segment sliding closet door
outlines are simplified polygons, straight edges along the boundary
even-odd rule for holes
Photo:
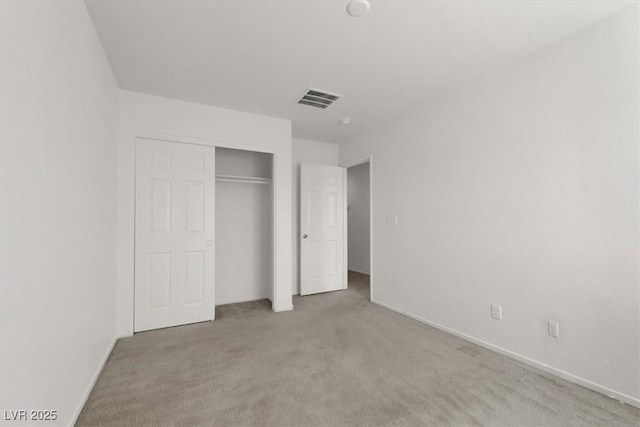
[[[136,204],[135,227],[135,332],[214,319],[214,187],[215,152],[213,147],[147,139],[138,139],[136,145]]]

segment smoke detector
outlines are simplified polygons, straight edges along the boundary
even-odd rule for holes
[[[300,104],[314,107],[322,109],[326,109],[343,96],[337,94],[313,88],[308,88],[305,92],[299,99],[298,102]]]
[[[369,2],[366,0],[351,0],[347,5],[347,13],[353,17],[358,17],[366,15],[369,12],[370,6]]]

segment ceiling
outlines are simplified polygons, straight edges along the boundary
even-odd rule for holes
[[[346,13],[347,0],[227,1],[107,1],[87,0],[88,9],[121,88],[155,95],[292,120],[294,137],[336,142],[348,140],[364,130],[431,98],[441,91],[488,73],[620,9],[630,3],[610,1],[371,1],[370,14],[355,19]],[[299,105],[295,102],[309,86],[344,95],[328,110]],[[346,117],[353,119],[349,126],[342,126],[339,120]]]

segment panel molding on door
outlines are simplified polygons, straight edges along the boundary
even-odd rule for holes
[[[215,147],[142,138],[137,138],[136,144],[135,257],[135,332],[204,321],[213,320],[215,315],[214,258],[214,229]]]
[[[300,228],[301,250],[301,277],[300,294],[305,295],[344,289],[347,287],[347,275],[345,258],[346,228],[345,214],[346,178],[346,169],[332,166],[305,164],[301,164]]]

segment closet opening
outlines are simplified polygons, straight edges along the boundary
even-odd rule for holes
[[[215,306],[252,301],[265,300],[273,301],[274,272],[273,267],[274,253],[273,182],[273,154],[236,149],[215,147],[215,228],[216,232],[215,247]]]

